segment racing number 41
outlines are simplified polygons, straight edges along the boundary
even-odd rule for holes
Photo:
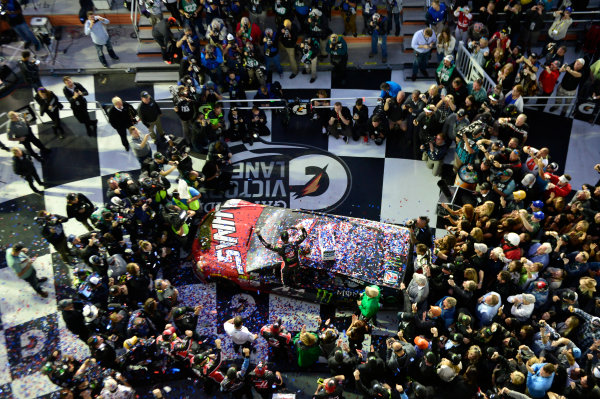
[[[239,275],[244,275],[244,269],[242,263],[242,258],[240,252],[232,249],[228,249],[224,250],[221,249],[216,251],[216,257],[219,262],[230,263],[235,263],[235,266]]]

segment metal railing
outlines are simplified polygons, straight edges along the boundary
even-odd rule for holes
[[[368,104],[367,105],[366,100],[373,99],[379,99],[382,97],[349,97],[341,98],[337,97],[339,98],[311,98],[309,104],[310,102],[310,106],[314,109],[325,108],[331,108],[331,105],[323,106],[317,106],[313,105],[313,102],[318,101],[328,101],[333,100],[337,102],[338,101],[342,102],[344,100],[349,100],[354,101],[358,98],[362,98],[364,105],[367,106],[377,105],[376,103],[374,104]]]
[[[469,83],[476,79],[481,78],[483,82],[483,88],[489,93],[493,90],[496,85],[494,81],[477,62],[461,41],[458,45],[458,49],[456,59],[456,69],[464,80]],[[562,99],[571,100],[564,104],[554,104],[550,105],[561,108],[568,107],[567,111],[567,116],[571,116],[574,111],[576,96],[529,96],[523,97],[524,103],[524,107],[531,108],[541,107],[543,111],[547,104],[547,102],[550,98],[557,99]],[[542,104],[538,104],[536,100],[544,100]],[[533,102],[525,102],[525,100],[533,100]]]
[[[139,52],[141,44],[141,41],[139,31],[139,23],[140,19],[139,10],[139,5],[138,0],[132,0],[131,4],[130,17],[130,18],[135,35],[138,42],[137,52]]]
[[[483,83],[483,87],[488,93],[492,91],[496,85],[494,81],[479,64],[464,45],[463,41],[458,42],[458,48],[456,58],[456,69],[464,80],[469,83],[477,79],[482,79]]]

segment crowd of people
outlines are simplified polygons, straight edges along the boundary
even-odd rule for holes
[[[327,378],[318,379],[315,398],[341,398],[346,390],[371,398],[566,398],[600,397],[600,300],[595,292],[600,272],[600,188],[597,182],[574,188],[548,149],[527,146],[529,130],[522,97],[540,92],[550,97],[560,77],[557,95],[573,96],[577,89],[599,95],[599,61],[581,58],[566,66],[563,40],[571,23],[572,4],[557,10],[541,54],[534,53],[549,3],[472,4],[479,14],[473,17],[467,3],[452,6],[433,0],[426,18],[430,26],[413,35],[413,79],[419,71],[425,74],[432,49],[437,48],[436,82],[425,92],[405,92],[396,81],[382,82],[379,103],[370,111],[360,98],[351,110],[337,101],[332,108],[323,89],[317,92],[317,107],[310,115],[317,130],[348,142],[354,140],[380,145],[391,137],[401,137],[438,177],[447,154],[454,150],[454,173],[469,175],[472,192],[463,206],[443,205],[448,234],[434,241],[425,216],[409,224],[416,253],[398,293],[397,334],[364,348],[366,337],[378,327],[377,314],[386,302],[377,286],[367,286],[356,302],[352,319],[328,319],[313,330],[304,327],[293,335],[279,319],[251,332],[239,315],[221,325],[238,358],[224,359],[221,338],[199,335],[195,328],[204,305],[182,306],[177,289],[170,282],[177,278],[178,266],[188,258],[203,214],[202,195],[208,190],[225,191],[230,188],[232,154],[227,143],[240,140],[250,144],[269,131],[264,109],[274,100],[285,98],[284,90],[271,76],[282,73],[279,51],[287,52],[294,78],[299,71],[296,55],[314,83],[318,58],[330,56],[337,77],[344,78],[348,56],[347,43],[328,28],[333,1],[182,1],[164,3],[174,17],[163,19],[160,3],[141,0],[141,9],[153,22],[153,36],[161,46],[164,60],[172,63],[174,54],[181,54],[180,81],[172,89],[174,108],[182,124],[183,138],[164,133],[161,109],[149,93],[142,91],[138,108],[115,96],[107,114],[126,151],[131,150],[140,163],[140,178],[119,172],[108,179],[107,204],[97,208],[83,193],[68,193],[64,216],[40,211],[36,220],[43,236],[72,269],[74,284],[57,303],[67,328],[89,346],[91,356],[83,361],[54,350],[41,370],[60,389],[62,398],[134,398],[136,390],[189,377],[198,389],[251,398],[254,392],[265,398],[287,389],[281,370],[314,370],[321,357],[326,358]],[[30,129],[27,115],[9,112],[9,140],[23,144],[12,149],[14,170],[39,194],[44,186],[30,157],[43,163],[49,151]],[[386,35],[394,28],[399,36],[402,2],[386,0],[387,17],[370,1],[363,2],[364,32],[372,36],[371,56],[377,55],[380,41],[383,61],[387,59]],[[34,86],[40,110],[52,119],[54,133],[60,140],[64,135],[57,96],[41,85],[38,68],[25,50],[21,67],[27,82]],[[481,80],[466,83],[457,72],[453,57],[457,41],[464,41],[482,67],[499,83],[487,93]],[[24,243],[14,243],[6,252],[7,264],[42,297],[49,296]],[[63,92],[88,135],[95,136],[97,123],[87,114],[86,89],[67,75]],[[86,23],[104,65],[103,45],[116,58],[104,26],[109,21],[89,13]],[[257,87],[257,105],[247,112],[234,104],[226,119],[221,99],[244,100],[250,87]],[[344,34],[357,35],[356,16],[359,2],[344,0],[338,5],[345,15]],[[258,339],[269,345],[269,358],[251,363],[250,357]],[[70,218],[79,221],[89,232],[79,235],[68,234],[63,225]],[[190,151],[208,153],[202,171],[193,168]],[[501,28],[496,22],[497,7],[510,16]],[[275,11],[275,25],[269,28],[268,9]],[[155,397],[169,397],[168,390],[156,388]],[[170,30],[176,26],[184,27],[178,38]],[[178,173],[175,185],[166,177]]]

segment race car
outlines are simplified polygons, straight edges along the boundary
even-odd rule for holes
[[[243,289],[277,293],[322,303],[340,304],[356,301],[366,285],[376,284],[381,287],[384,298],[394,301],[399,295],[407,264],[411,258],[412,250],[409,229],[395,225],[355,218],[255,204],[237,199],[225,201],[222,205],[205,216],[200,226],[192,251],[196,264],[195,273],[204,282],[224,280],[232,282]],[[303,227],[308,234],[300,247],[300,281],[293,287],[284,287],[280,275],[282,260],[278,254],[266,248],[259,240],[256,231],[260,233],[269,244],[281,244],[281,232],[288,231],[290,243],[296,241]]]

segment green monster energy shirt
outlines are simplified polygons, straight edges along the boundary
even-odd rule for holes
[[[375,315],[379,309],[379,303],[381,296],[380,289],[377,285],[373,285],[369,287],[378,291],[378,295],[375,297],[370,297],[363,292],[361,299],[361,303],[359,307],[362,314],[365,318],[369,318]]]

